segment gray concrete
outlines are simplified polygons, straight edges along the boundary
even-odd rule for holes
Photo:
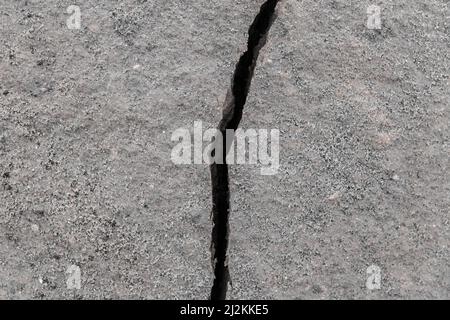
[[[215,0],[193,1],[171,0],[78,1],[0,0],[0,299],[90,299],[94,298],[143,299],[207,299],[212,282],[209,246],[211,228],[209,168],[205,165],[175,165],[170,161],[172,131],[181,127],[192,128],[194,120],[202,120],[205,126],[216,126],[221,116],[220,110],[235,64],[245,47],[248,28],[263,0]],[[449,157],[449,49],[448,0],[354,1],[284,0],[257,68],[241,128],[276,128],[281,130],[280,172],[273,176],[260,176],[258,166],[231,166],[232,197],[230,267],[233,284],[228,297],[235,299],[370,299],[449,298],[449,210],[450,206]],[[382,6],[382,30],[368,30],[366,10],[371,3]],[[68,30],[66,8],[73,3],[81,6],[81,30]],[[381,289],[366,289],[367,268],[373,264],[381,268]],[[81,288],[67,280],[70,265],[81,269]]]

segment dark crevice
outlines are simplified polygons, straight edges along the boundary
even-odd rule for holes
[[[212,261],[214,273],[214,281],[210,296],[211,300],[225,300],[230,279],[228,267],[227,255],[229,231],[230,195],[228,166],[226,162],[226,156],[228,148],[232,141],[227,141],[226,130],[231,129],[236,130],[241,120],[244,106],[246,102],[247,98],[257,61],[261,48],[265,45],[270,28],[275,18],[275,8],[280,0],[268,0],[262,5],[258,14],[249,29],[249,35],[247,47],[247,51],[241,56],[239,61],[236,66],[234,74],[232,79],[231,88],[228,92],[223,108],[223,116],[219,124],[218,129],[222,134],[223,150],[227,150],[221,154],[223,164],[214,163],[210,166],[212,185],[212,215],[213,225],[211,247]]]

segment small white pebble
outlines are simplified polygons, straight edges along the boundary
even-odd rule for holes
[[[31,228],[32,231],[37,233],[38,231],[39,233],[39,226],[37,224],[33,224],[32,223]]]
[[[328,197],[328,200],[333,201],[338,199],[339,197],[340,199],[341,193],[338,191],[332,194],[332,195]]]
[[[401,180],[400,179],[400,177],[396,174],[392,176],[392,180],[397,181]]]

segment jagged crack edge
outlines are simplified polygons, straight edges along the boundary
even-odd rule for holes
[[[275,18],[275,10],[279,0],[268,0],[262,5],[258,14],[249,29],[249,36],[247,46],[247,50],[240,58],[236,66],[232,80],[231,89],[227,94],[223,109],[223,115],[218,127],[223,137],[223,150],[227,150],[232,141],[226,141],[226,130],[231,129],[236,130],[241,120],[243,109],[245,105],[259,54],[266,42],[268,33]],[[210,300],[225,300],[230,278],[229,274],[227,254],[229,237],[229,223],[230,201],[229,179],[228,166],[226,163],[226,156],[227,152],[223,152],[223,164],[214,163],[210,166],[212,186],[212,201],[213,205],[212,212],[213,226],[211,244],[211,251],[214,274],[214,282],[211,291]]]

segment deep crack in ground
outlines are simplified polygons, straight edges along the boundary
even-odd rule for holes
[[[236,66],[232,81],[231,88],[228,92],[223,108],[223,116],[219,124],[218,128],[224,138],[220,143],[223,143],[223,150],[228,151],[228,147],[231,143],[230,136],[226,137],[226,129],[236,130],[241,120],[244,106],[246,102],[247,98],[257,61],[260,51],[266,42],[268,33],[276,16],[275,10],[279,0],[268,0],[262,5],[258,14],[249,29],[249,36],[247,46],[247,51],[241,56],[239,61]],[[214,272],[214,281],[210,296],[211,300],[225,300],[230,279],[227,257],[229,230],[230,196],[228,166],[226,162],[226,156],[227,152],[222,152],[223,164],[214,163],[210,166],[212,185],[212,199],[213,205],[212,210],[213,228],[212,233],[211,248],[212,260]]]

